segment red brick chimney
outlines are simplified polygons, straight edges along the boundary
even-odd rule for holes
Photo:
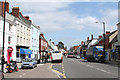
[[[104,32],[103,34],[103,38],[105,36]]]
[[[40,36],[44,37],[44,35],[45,34],[41,33]]]
[[[91,36],[91,40],[93,40],[93,33]]]
[[[99,36],[99,39],[103,38],[101,37],[103,36]]]
[[[19,18],[19,7],[13,7],[12,10],[12,15]]]
[[[106,31],[106,35],[110,34],[110,31]]]
[[[89,41],[89,37],[87,37],[88,42]]]
[[[3,16],[4,16],[4,12],[5,2],[0,2],[0,15]],[[6,10],[9,14],[9,4],[10,3],[6,2]]]
[[[29,20],[29,16],[24,16],[25,19]]]

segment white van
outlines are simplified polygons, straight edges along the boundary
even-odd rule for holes
[[[63,60],[63,56],[61,52],[59,51],[53,51],[51,55],[51,62],[55,61],[59,61],[62,62]]]

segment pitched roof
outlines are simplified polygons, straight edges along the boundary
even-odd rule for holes
[[[116,30],[107,35],[105,35],[105,39],[109,38],[112,34],[113,34],[118,30]],[[97,45],[99,42],[104,40],[104,37],[103,37],[97,41],[94,45]]]

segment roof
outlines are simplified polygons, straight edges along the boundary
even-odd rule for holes
[[[118,33],[118,31],[117,31],[109,37],[109,41],[110,43],[117,37]]]
[[[41,38],[41,39],[46,41],[47,42],[48,42],[44,37],[40,36],[38,37]]]
[[[116,30],[107,35],[105,35],[105,39],[109,38],[112,34],[113,34],[118,30]],[[97,41],[94,45],[97,45],[99,42],[104,40],[104,37],[103,37]]]
[[[88,44],[88,48],[89,47],[95,44],[98,40],[99,39],[94,39]]]

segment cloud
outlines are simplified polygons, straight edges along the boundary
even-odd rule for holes
[[[79,15],[76,14],[70,10],[67,10],[67,9],[71,3],[56,2],[52,3],[50,2],[46,3],[42,2],[36,3],[37,2],[33,3],[28,3],[24,2],[26,3],[12,3],[12,6],[16,5],[20,7],[21,11],[25,14],[22,15],[29,15],[33,22],[41,27],[41,31],[44,32],[55,32],[67,29],[72,29],[81,30],[86,27],[94,27],[99,28],[99,26],[94,23],[97,21],[99,20],[95,17],[90,16],[86,17],[78,18]]]
[[[15,2],[118,2],[120,0],[10,0],[8,1]]]
[[[112,31],[116,29],[117,29],[116,23],[117,25],[118,21],[118,10],[116,9],[109,9],[105,11],[101,10],[100,11],[103,15],[105,17],[101,18],[101,21],[104,21],[106,24],[106,30],[108,30]]]

